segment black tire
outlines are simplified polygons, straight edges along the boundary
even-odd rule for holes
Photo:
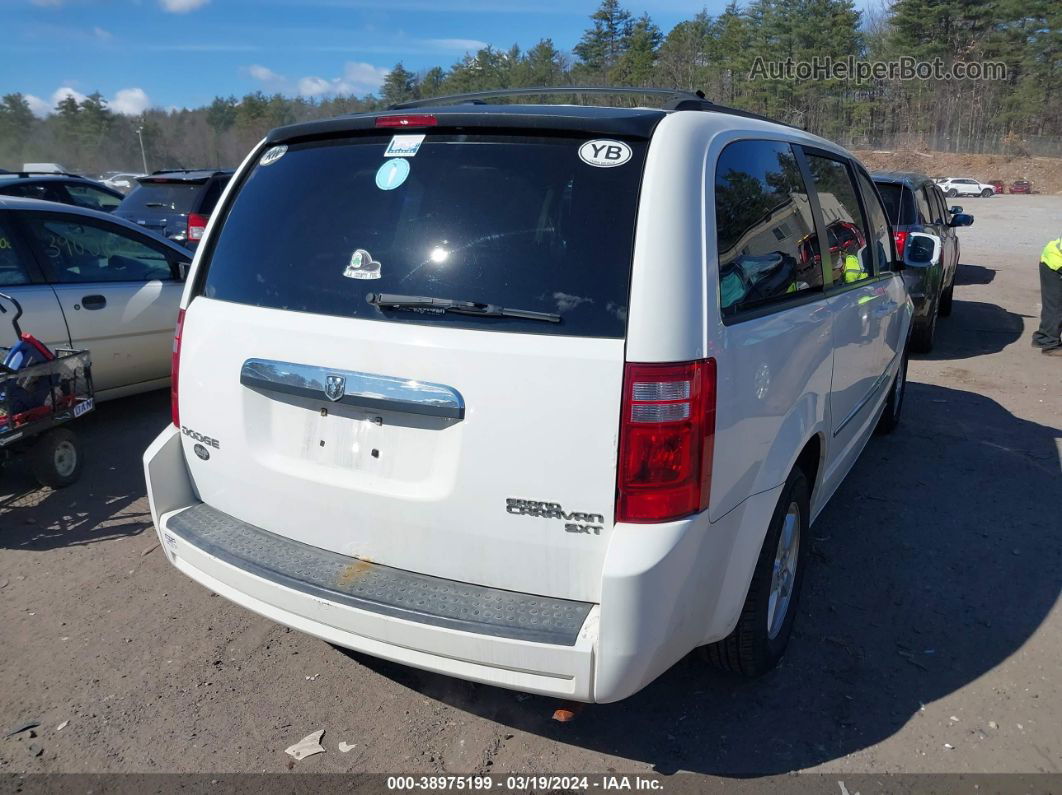
[[[39,437],[30,452],[30,462],[33,474],[41,485],[56,488],[63,488],[77,481],[82,468],[83,458],[75,433],[63,428],[56,428]]]
[[[906,390],[908,363],[908,356],[906,348],[902,355],[899,372],[890,387],[890,392],[883,413],[875,430],[878,435],[889,435],[899,426]]]
[[[941,295],[938,310],[938,315],[941,317],[949,317],[952,311],[953,295],[954,285],[950,285]]]
[[[992,189],[985,188],[987,189],[982,190],[981,194],[980,194],[982,198],[988,198],[992,196],[994,192]]]
[[[910,351],[924,354],[931,352],[934,343],[935,331],[938,315],[938,308],[934,307],[928,320],[920,324],[916,324],[912,332],[910,342]]]
[[[782,658],[787,647],[798,606],[800,590],[807,561],[810,536],[808,529],[810,514],[808,480],[799,468],[789,474],[766,535],[739,620],[731,634],[722,640],[704,647],[705,656],[714,665],[725,670],[751,677],[760,676],[775,667]],[[788,603],[773,636],[768,629],[769,606],[776,554],[784,525],[792,505],[797,509],[797,540],[795,570],[791,578]]]
[[[957,189],[952,188],[947,191],[946,196],[950,198],[953,198],[959,195]]]

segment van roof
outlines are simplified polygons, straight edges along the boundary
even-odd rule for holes
[[[266,143],[270,144],[308,137],[375,128],[378,117],[431,115],[437,119],[437,126],[447,127],[510,128],[572,131],[584,133],[649,138],[658,123],[668,114],[679,111],[701,111],[740,117],[792,130],[791,126],[750,112],[718,105],[704,98],[703,94],[676,90],[590,87],[544,87],[538,88],[500,90],[431,98],[396,105],[384,111],[375,111],[280,127],[267,134]],[[577,104],[489,104],[484,100],[492,98],[538,96],[552,94],[580,96],[585,94],[660,95],[672,98],[660,108],[625,108]],[[387,131],[394,133],[403,128],[387,127]],[[420,130],[424,127],[410,127],[409,130]]]

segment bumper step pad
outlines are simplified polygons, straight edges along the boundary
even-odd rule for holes
[[[490,636],[574,647],[581,628],[593,605],[589,603],[523,594],[424,575],[348,557],[282,537],[242,521],[201,503],[169,518],[165,528],[211,556],[277,584],[336,603],[405,620]]]

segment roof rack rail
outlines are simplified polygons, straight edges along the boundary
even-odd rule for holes
[[[9,176],[16,176],[20,178],[24,178],[34,176],[57,176],[81,178],[84,179],[82,175],[74,173],[62,171],[49,171],[20,170],[13,172],[4,172]]]
[[[410,101],[391,105],[387,110],[403,110],[443,104],[482,104],[485,99],[515,96],[532,96],[554,94],[602,94],[625,95],[656,95],[680,98],[687,101],[704,101],[705,95],[701,91],[693,92],[675,89],[595,86],[542,86],[538,87],[503,89],[442,96]]]
[[[632,96],[647,95],[665,96],[672,98],[660,108],[671,111],[705,111],[721,113],[778,124],[799,129],[794,125],[752,112],[717,104],[707,99],[703,91],[698,90],[694,92],[678,89],[598,86],[540,86],[525,88],[504,89],[442,96],[399,103],[389,106],[387,110],[403,110],[453,104],[485,104],[486,99],[506,97],[535,96],[553,94],[575,95],[580,94],[607,94]]]

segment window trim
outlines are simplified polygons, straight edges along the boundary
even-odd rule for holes
[[[781,297],[759,305],[728,314],[724,312],[720,300],[716,301],[722,325],[728,326],[759,318],[827,298],[833,274],[823,267],[820,241],[820,253],[819,272],[821,283],[817,288],[810,288],[788,297]],[[741,143],[759,143],[787,145],[793,153],[808,197],[815,231],[819,241],[824,240],[817,195],[809,188],[811,175],[804,157],[801,144],[791,139],[759,137],[738,137],[726,142],[719,151],[711,166],[710,183],[713,187],[713,199],[710,211],[715,214],[716,208],[714,187],[718,172],[719,161],[729,146]],[[716,276],[714,288],[719,296],[720,284],[719,273],[720,269],[718,224],[713,224],[716,228],[713,242],[716,264]],[[709,178],[706,167],[706,183]]]
[[[850,157],[842,155],[814,146],[802,146],[806,154],[822,157],[839,163],[845,166],[863,218],[863,231],[869,246],[870,234],[868,225],[869,220],[861,190],[858,183],[854,178],[857,168],[862,171],[872,185],[874,181],[866,174],[866,170]],[[825,292],[830,297],[837,295],[891,278],[896,271],[888,271],[883,273],[876,273],[868,274],[868,278],[856,282],[846,283],[842,281],[833,283],[831,278],[831,288]],[[885,212],[886,221],[889,225],[890,239],[892,239],[892,226]],[[895,249],[893,243],[892,254],[895,262]]]
[[[24,284],[16,285],[8,285],[3,289],[48,284],[48,280],[39,260],[32,238],[22,224],[19,211],[12,210],[0,212],[0,220],[6,223],[8,228],[11,233],[16,250],[20,248],[27,256],[27,271],[30,277],[30,281]]]
[[[135,230],[127,228],[105,219],[83,216],[76,213],[65,213],[53,211],[25,211],[23,215],[24,235],[30,245],[44,275],[45,283],[55,286],[77,284],[146,284],[153,281],[181,283],[179,263],[173,252]],[[76,223],[78,219],[82,219],[89,224],[113,231],[112,233],[125,235],[162,254],[170,269],[170,279],[92,281],[80,282],[65,282],[57,279],[51,263],[40,242],[27,226],[35,219],[47,220],[51,219]]]
[[[880,195],[877,191],[877,186],[870,174],[858,161],[852,158],[851,163],[858,177],[860,173],[875,193],[878,204],[886,223],[887,232],[889,243],[889,269],[881,273],[874,273],[875,277],[896,275],[900,270],[896,266],[898,259],[895,243],[895,228],[890,219]],[[866,222],[870,224],[869,213],[864,210]],[[856,186],[860,188],[860,192],[862,196],[862,188],[856,179]],[[862,197],[866,202],[867,197]]]

